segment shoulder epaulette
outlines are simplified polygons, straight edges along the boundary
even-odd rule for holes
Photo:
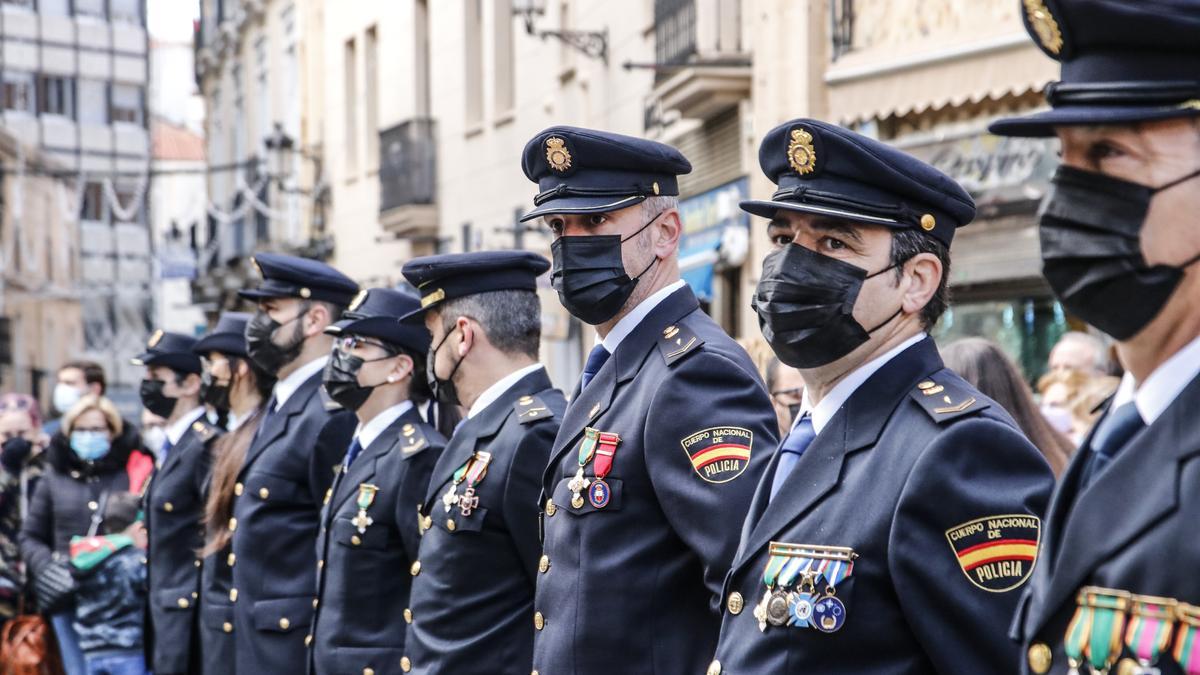
[[[937,423],[942,423],[986,409],[990,404],[978,399],[972,390],[953,382],[937,382],[932,379],[924,379],[909,394]]]
[[[668,366],[672,365],[699,348],[705,342],[684,324],[672,324],[663,330],[658,343],[659,350]]]
[[[199,437],[202,442],[206,444],[218,436],[218,431],[216,427],[210,424],[205,420],[196,420],[191,427],[192,431]]]
[[[514,409],[521,424],[527,424],[553,416],[553,412],[549,408],[539,397],[532,395],[527,395],[519,398],[514,405]]]
[[[404,456],[412,455],[429,447],[429,442],[421,428],[417,425],[406,423],[401,429],[399,445],[401,451]]]

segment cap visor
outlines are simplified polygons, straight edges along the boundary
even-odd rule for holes
[[[543,216],[553,214],[577,214],[602,213],[629,207],[640,203],[645,200],[645,196],[636,195],[622,198],[606,197],[576,197],[557,199],[548,202],[523,215],[519,221],[524,222]]]
[[[236,356],[246,356],[246,350],[244,337],[232,334],[221,334],[204,337],[200,339],[193,348],[193,352],[198,355],[202,355],[212,352]]]
[[[291,297],[291,295],[283,294],[276,292],[264,291],[257,289],[248,289],[246,290],[240,290],[236,293],[242,298],[252,300],[258,300],[276,298]]]
[[[747,200],[739,203],[739,207],[746,212],[768,219],[774,218],[778,210],[783,210],[827,216],[833,218],[868,224],[897,227],[905,226],[893,219],[817,205],[799,203],[787,201],[759,200]]]
[[[1200,115],[1200,109],[1176,106],[1167,107],[1123,106],[1071,106],[1047,110],[1021,117],[1003,118],[992,122],[988,128],[991,133],[1000,136],[1031,137],[1047,137],[1055,135],[1055,126],[1066,126],[1126,124]]]

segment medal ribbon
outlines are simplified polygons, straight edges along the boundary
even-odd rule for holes
[[[377,489],[375,486],[370,486],[362,485],[360,488],[357,501],[357,505],[361,510],[365,510],[370,507],[374,500],[375,493]]]
[[[1169,643],[1174,625],[1174,610],[1176,602],[1170,599],[1135,596],[1128,626],[1125,632],[1125,643],[1131,653],[1145,666],[1153,665]]]
[[[791,557],[786,562],[778,577],[778,584],[782,587],[790,587],[799,573],[808,571],[813,561],[807,558]]]
[[[1070,664],[1075,668],[1083,663],[1083,647],[1088,640],[1091,627],[1093,609],[1084,603],[1081,597],[1076,611],[1069,624],[1064,641],[1064,650]]]
[[[585,467],[591,460],[595,453],[598,442],[601,433],[596,429],[589,427],[585,429],[585,437],[581,443],[578,453],[578,464],[580,468]]]
[[[615,457],[615,453],[620,440],[619,434],[609,432],[599,432],[595,453],[595,462],[593,468],[596,479],[602,479],[606,477],[611,470]]]
[[[1118,656],[1122,647],[1125,624],[1125,612],[1128,608],[1129,594],[1122,591],[1113,591],[1108,589],[1088,588],[1081,591],[1082,601],[1091,607],[1089,635],[1083,646],[1088,660],[1093,670],[1106,672]]]
[[[781,556],[777,555],[770,558],[764,571],[764,575],[763,580],[767,588],[774,588],[776,584],[776,578],[782,568],[790,559],[788,556]]]
[[[468,471],[473,465],[475,462],[476,458],[473,454],[466,462],[455,471],[452,478],[454,487],[461,483]]]
[[[1177,609],[1177,614],[1179,618],[1179,625],[1176,637],[1173,657],[1187,675],[1200,675],[1200,651],[1197,647],[1200,642],[1200,608],[1180,603]]]
[[[468,488],[472,487],[482,481],[492,457],[490,453],[486,452],[478,452],[468,461],[469,467],[465,473]],[[456,475],[456,482],[464,479]]]
[[[836,560],[832,561],[825,561],[829,563],[823,571],[827,584],[830,588],[834,588],[852,574],[853,566],[853,562]]]

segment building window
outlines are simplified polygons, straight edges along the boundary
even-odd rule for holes
[[[103,189],[101,183],[95,182],[89,182],[84,189],[80,216],[81,220],[101,222],[104,220],[104,202]]]
[[[29,9],[33,9],[34,5],[33,0],[3,0],[3,6],[11,6]]]
[[[66,16],[70,16],[70,7],[69,0],[39,0],[37,9],[39,13],[45,15]]]
[[[139,25],[143,25],[143,20],[141,14],[141,0],[109,0],[110,4],[111,19],[116,22],[124,22]]]
[[[256,65],[256,80],[255,103],[257,118],[257,133],[260,138],[264,139],[270,136],[273,132],[271,120],[272,116],[270,101],[269,72],[268,41],[265,36],[258,39],[254,46]]]
[[[74,97],[74,82],[72,78],[49,76],[38,76],[37,109],[39,114],[57,115],[74,119],[75,114]]]
[[[378,56],[377,29],[374,25],[366,31],[364,45],[364,93],[366,144],[365,165],[369,171],[379,171],[379,164],[378,87]]]
[[[77,118],[80,123],[102,125],[109,124],[107,98],[107,87],[106,82],[100,80],[81,79],[77,81]]]
[[[107,19],[107,14],[105,10],[105,0],[74,0],[75,16],[81,16],[102,19]]]
[[[111,95],[110,117],[113,123],[125,123],[143,125],[143,101],[144,91],[142,86],[122,84],[112,84]]]
[[[428,0],[415,0],[414,5],[414,41],[415,93],[414,106],[417,117],[425,118],[430,116],[430,68]]]
[[[481,124],[483,117],[482,35],[481,20],[481,0],[468,0],[465,4],[465,37],[463,41],[465,52],[465,119],[468,126]]]
[[[358,156],[357,151],[359,138],[357,122],[357,107],[358,99],[356,61],[356,47],[354,38],[345,42],[344,51],[344,73],[343,77],[345,92],[345,153],[347,174],[357,174],[358,166]]]
[[[512,0],[495,0],[493,22],[493,41],[495,72],[493,80],[494,86],[495,114],[502,114],[512,110],[515,104],[514,49]]]
[[[34,77],[32,73],[5,70],[3,74],[3,101],[4,109],[8,111],[26,112],[31,114],[35,112]]]

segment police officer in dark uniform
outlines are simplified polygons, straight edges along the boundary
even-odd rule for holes
[[[405,573],[416,559],[420,537],[416,507],[423,502],[431,473],[447,441],[421,417],[417,407],[428,399],[424,361],[430,346],[429,333],[420,317],[398,320],[419,308],[419,298],[396,290],[375,288],[362,291],[338,323],[326,330],[338,338],[324,376],[324,388],[343,407],[356,413],[359,425],[343,459],[343,468],[330,490],[322,514],[322,528],[316,544],[320,564],[311,645],[312,673],[399,673],[408,619],[409,593],[413,577]]]
[[[1045,87],[1051,110],[991,124],[992,132],[1006,136],[1058,136],[1062,161],[1038,215],[1044,274],[1066,311],[1111,336],[1126,373],[1114,397],[1062,477],[1048,511],[1043,553],[1013,623],[1013,636],[1024,644],[1021,673],[1200,674],[1200,551],[1195,544],[1200,512],[1200,396],[1200,232],[1196,215],[1200,210],[1200,3],[1195,0],[1025,0],[1019,6],[1029,33],[1046,55],[1061,62],[1061,80]]]
[[[200,649],[197,618],[203,531],[202,520],[211,457],[210,447],[221,431],[209,422],[200,401],[201,362],[193,350],[197,340],[189,336],[157,330],[150,338],[145,351],[131,361],[147,369],[140,387],[141,402],[151,412],[166,419],[166,441],[156,451],[156,467],[144,496],[145,523],[148,535],[148,617],[144,643],[148,663],[154,672],[166,675],[200,672]]]
[[[568,312],[596,328],[598,336],[567,412],[541,485],[545,551],[539,562],[534,669],[539,673],[701,672],[714,650],[720,622],[717,606],[722,580],[733,559],[742,522],[756,484],[777,437],[777,421],[767,392],[746,352],[700,309],[696,296],[679,277],[678,246],[683,227],[677,207],[677,175],[690,172],[690,164],[676,149],[656,142],[588,129],[553,127],[535,136],[525,147],[523,170],[541,189],[526,220],[541,217],[554,234],[552,283]]]
[[[1018,648],[1004,636],[1020,591],[1036,564],[1043,512],[1054,481],[1049,466],[1005,411],[944,366],[928,331],[945,308],[950,245],[955,229],[973,220],[975,203],[957,183],[932,167],[879,142],[819,120],[797,119],[771,130],[763,140],[759,154],[762,170],[778,187],[771,200],[742,202],[742,209],[769,219],[768,234],[775,250],[767,256],[753,302],[764,335],[781,361],[800,370],[806,386],[799,416],[771,460],[749,509],[735,565],[725,583],[725,612],[718,649],[707,673],[1009,674]]]
[[[408,569],[413,578],[410,606],[403,614],[410,624],[400,671],[433,674],[483,673],[524,675],[530,672],[533,627],[533,597],[539,557],[537,506],[539,482],[565,407],[563,393],[553,388],[544,367],[538,362],[541,321],[536,279],[550,267],[545,258],[526,251],[498,251],[419,257],[403,265],[403,274],[421,293],[421,310],[433,344],[427,365],[430,385],[439,403],[459,403],[468,411],[439,459],[419,508],[412,510],[423,532],[417,560]]]
[[[357,420],[352,413],[327,405],[321,393],[322,372],[328,361],[334,339],[323,331],[337,319],[359,290],[354,282],[325,263],[289,256],[263,253],[254,257],[264,281],[257,289],[240,291],[241,296],[257,301],[258,311],[246,326],[247,355],[263,369],[278,378],[235,487],[236,500],[228,527],[232,531],[233,583],[229,596],[234,608],[237,673],[304,673],[308,653],[304,645],[312,617],[317,568],[315,548],[323,499],[341,465]]]

